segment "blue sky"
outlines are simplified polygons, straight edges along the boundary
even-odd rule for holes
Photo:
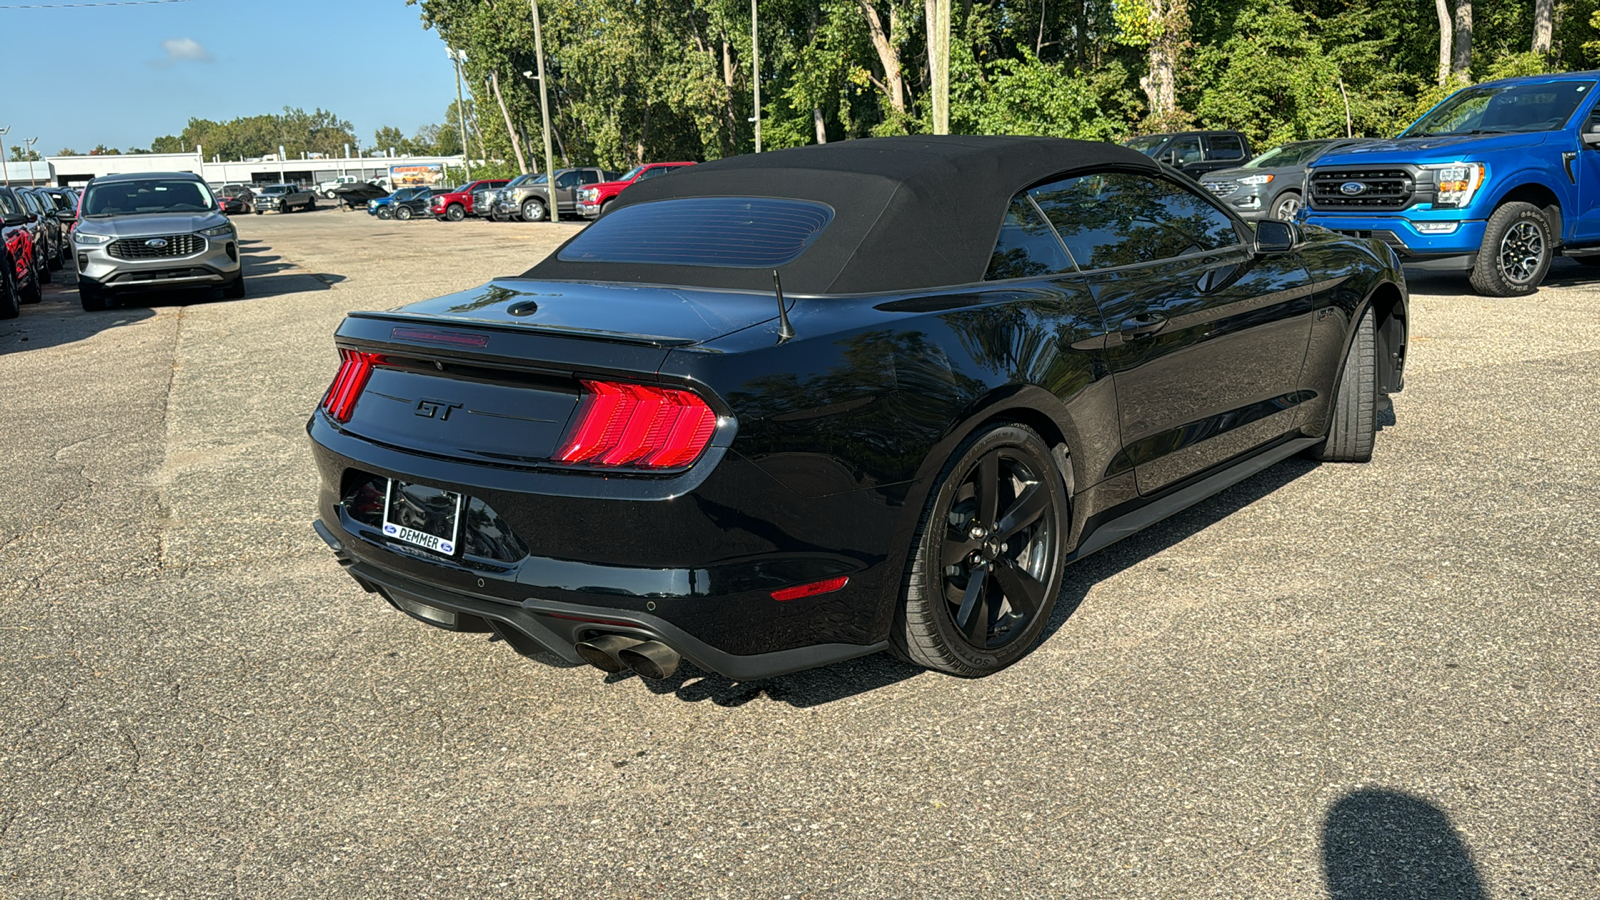
[[[14,9],[24,5],[63,6],[92,0],[0,0],[0,36],[40,35],[41,40],[7,40],[0,61],[0,127],[12,126],[3,140],[6,148],[37,135],[36,150],[48,156],[67,146],[84,153],[100,142],[115,148],[146,147],[157,135],[179,134],[191,116],[217,120],[280,111],[284,107],[324,108],[351,122],[362,141],[369,144],[377,127],[394,124],[408,134],[425,124],[441,122],[456,92],[452,68],[437,34],[422,28],[419,9],[400,0],[192,0],[151,5],[86,8]]]

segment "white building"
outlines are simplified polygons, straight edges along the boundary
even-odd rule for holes
[[[224,162],[205,161],[197,153],[141,154],[47,157],[44,165],[34,163],[36,175],[42,180],[48,175],[50,184],[58,186],[82,185],[94,177],[112,174],[143,172],[189,172],[198,174],[213,186],[231,183],[255,184],[290,183],[316,185],[346,175],[368,180],[387,176],[391,166],[443,165],[459,170],[464,166],[462,156],[439,156],[294,159],[286,160],[268,159]],[[11,181],[26,181],[26,163],[8,163]]]

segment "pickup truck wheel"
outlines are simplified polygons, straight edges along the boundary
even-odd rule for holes
[[[396,210],[394,214],[396,218],[402,221],[409,221],[413,216],[413,212],[410,207],[403,206]]]
[[[1509,202],[1496,209],[1488,220],[1485,236],[1470,276],[1470,281],[1475,290],[1486,296],[1505,297],[1530,294],[1536,289],[1548,271],[1553,255],[1551,229],[1543,213],[1538,207],[1526,202]]]
[[[1301,196],[1298,192],[1290,191],[1281,195],[1274,205],[1272,214],[1273,218],[1283,221],[1293,221],[1301,207]]]
[[[308,198],[304,208],[309,211],[316,209],[316,198],[314,194]]]
[[[536,198],[525,201],[521,209],[522,217],[526,222],[535,222],[542,221],[545,217],[547,213],[546,207],[541,200]]]
[[[464,206],[459,203],[451,203],[446,211],[445,216],[449,221],[456,222],[462,221],[465,217],[465,213]]]
[[[599,215],[601,216],[605,215],[613,204],[613,201],[607,199],[601,206]]]

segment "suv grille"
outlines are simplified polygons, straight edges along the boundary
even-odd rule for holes
[[[1415,185],[1414,176],[1406,170],[1395,168],[1370,168],[1372,169],[1313,170],[1310,187],[1312,209],[1347,209],[1402,210],[1411,204]],[[1346,191],[1346,185],[1360,185],[1360,190]]]
[[[108,248],[108,254],[119,259],[136,260],[183,257],[196,254],[205,248],[205,239],[193,234],[124,239],[115,241]],[[161,246],[149,246],[156,241],[166,242]]]
[[[1237,185],[1231,180],[1225,181],[1211,181],[1203,182],[1203,186],[1214,195],[1219,197],[1225,196],[1233,191]]]

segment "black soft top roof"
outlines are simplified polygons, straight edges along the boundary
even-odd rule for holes
[[[1058,174],[1105,166],[1158,171],[1159,165],[1139,152],[1107,143],[1031,137],[926,136],[864,139],[741,156],[679,169],[669,176],[635,184],[616,198],[619,207],[687,197],[765,197],[819,201],[834,209],[834,219],[801,256],[778,269],[786,292],[812,294],[914,290],[981,281],[1009,201],[1017,192]],[[769,269],[677,265],[562,261],[559,250],[524,274],[539,279],[635,282],[770,291],[773,283]]]

